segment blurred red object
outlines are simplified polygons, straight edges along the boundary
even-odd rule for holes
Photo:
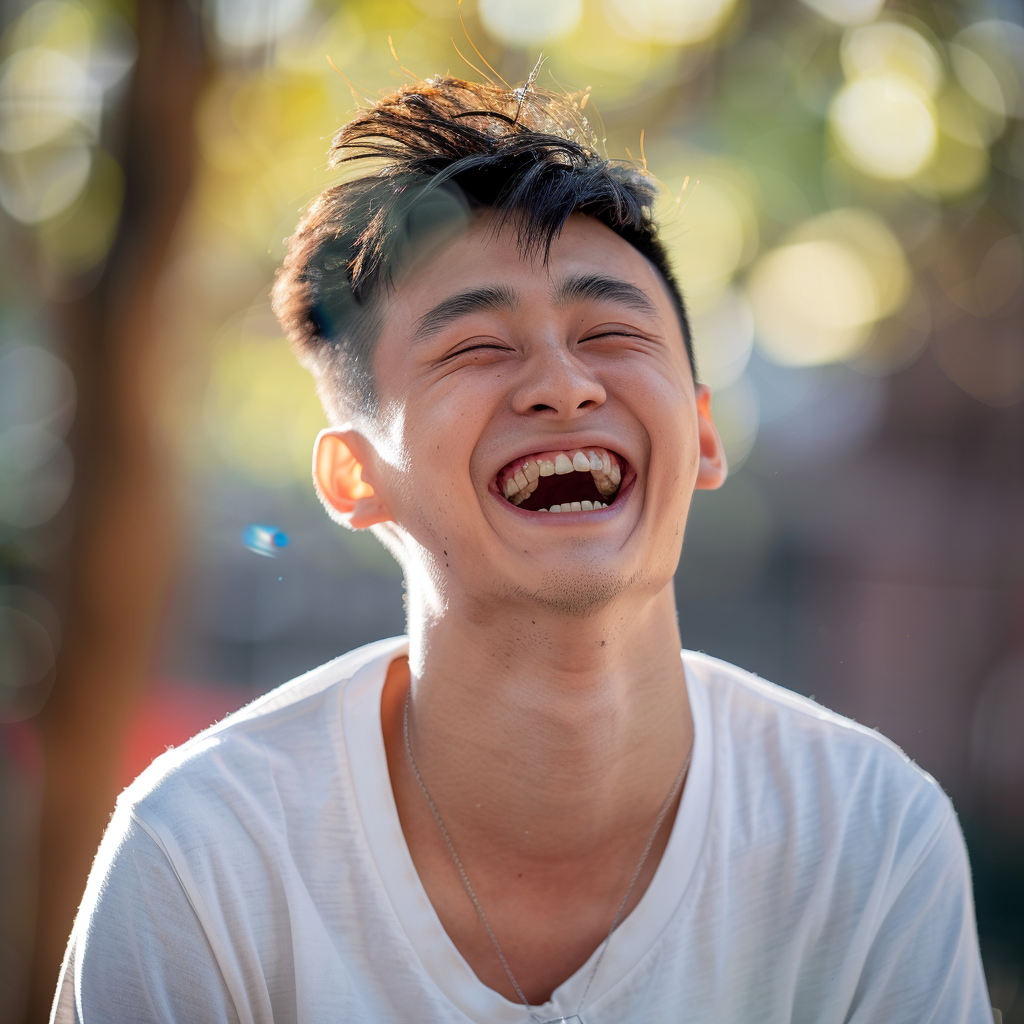
[[[135,779],[154,759],[170,747],[175,747],[246,703],[254,696],[247,689],[176,682],[157,682],[151,686],[131,721],[122,755],[118,777],[118,788],[122,789]]]

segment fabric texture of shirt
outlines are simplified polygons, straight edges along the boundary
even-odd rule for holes
[[[369,645],[292,681],[161,757],[122,794],[98,854],[70,942],[54,1007],[57,1024],[148,1024],[152,1022],[270,1024],[529,1024],[527,1011],[481,983],[446,934],[422,886],[402,834],[390,784],[379,706],[387,665],[408,648],[400,638]],[[936,782],[883,737],[784,689],[705,655],[682,652],[694,725],[693,761],[666,850],[646,893],[613,935],[580,1015],[587,1024],[989,1024],[992,1018],[979,956],[968,862],[955,812]],[[536,1010],[545,1019],[574,1014],[598,953]]]

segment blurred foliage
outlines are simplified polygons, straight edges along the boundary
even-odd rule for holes
[[[523,80],[542,48],[547,59],[539,84],[574,94],[600,128],[610,155],[645,163],[665,186],[658,210],[694,315],[703,376],[721,393],[715,406],[735,465],[753,449],[760,416],[759,388],[746,372],[752,353],[785,368],[843,365],[884,377],[918,356],[930,332],[939,362],[952,381],[983,402],[1004,406],[1024,397],[1024,356],[1002,319],[1019,302],[1024,268],[1018,225],[1019,179],[1024,173],[1024,28],[980,3],[881,4],[873,0],[825,0],[753,5],[737,0],[509,0],[324,3],[275,0],[217,0],[207,8],[208,29],[220,61],[197,118],[201,163],[190,215],[181,232],[179,265],[167,287],[170,372],[189,379],[171,390],[168,426],[185,451],[260,480],[305,477],[309,464],[300,454],[321,418],[307,379],[275,349],[273,328],[226,343],[224,324],[265,315],[267,286],[301,206],[335,177],[324,161],[329,137],[359,105],[413,77],[442,71]],[[10,218],[35,233],[38,265],[34,281],[44,295],[76,286],[101,262],[116,229],[123,187],[115,152],[117,107],[135,53],[130,20],[114,3],[40,0],[10,22],[0,43],[0,203]],[[934,332],[936,324],[962,321],[971,329]]]
[[[211,0],[204,13],[217,65],[196,119],[200,158],[195,187],[161,291],[161,424],[188,473],[227,472],[266,486],[306,485],[311,439],[325,420],[308,377],[290,356],[269,313],[267,290],[299,211],[337,175],[326,166],[329,138],[355,109],[403,82],[440,72],[523,81],[543,49],[546,59],[538,84],[575,97],[611,157],[644,163],[664,186],[656,207],[692,311],[700,374],[715,390],[715,411],[734,469],[748,459],[762,468],[792,456],[794,434],[784,423],[803,402],[828,410],[832,423],[801,447],[802,458],[830,459],[869,439],[885,405],[885,380],[931,347],[947,378],[982,402],[1005,407],[1024,398],[1024,351],[1017,320],[1024,284],[1019,216],[1024,160],[1024,31],[1019,8],[960,2],[883,4],[876,0],[810,0],[756,5],[744,0],[494,0],[349,0]],[[8,275],[0,353],[0,532],[8,566],[36,561],[52,547],[33,541],[69,499],[75,468],[64,436],[74,415],[75,382],[39,318],[46,302],[88,291],[118,230],[124,190],[118,127],[136,52],[131,4],[97,0],[37,0],[9,19],[0,42],[0,194],[4,235],[28,255]],[[27,609],[10,601],[5,630],[23,629]],[[11,669],[8,694],[29,684]]]
[[[289,356],[269,312],[267,290],[301,208],[337,175],[325,165],[329,137],[358,107],[406,81],[440,72],[523,81],[543,50],[540,86],[568,93],[596,127],[609,156],[644,163],[663,185],[657,211],[693,313],[699,366],[715,393],[714,408],[734,469],[750,458],[762,468],[787,454],[771,441],[800,402],[828,406],[835,422],[817,438],[819,460],[865,443],[880,419],[887,376],[915,361],[929,344],[948,379],[981,402],[1002,407],[1024,399],[1024,351],[1017,320],[1024,284],[1019,217],[1024,160],[1024,32],[1020,9],[953,0],[885,5],[875,0],[811,0],[755,5],[745,0],[476,0],[349,0],[210,0],[204,15],[217,66],[196,118],[200,157],[194,192],[161,293],[162,425],[189,472],[225,472],[275,487],[308,480],[310,443],[324,420],[309,378]],[[136,52],[131,4],[100,0],[37,0],[11,17],[0,39],[0,195],[4,234],[29,253],[7,285],[0,357],[7,400],[0,411],[0,532],[15,561],[31,557],[33,532],[57,517],[72,487],[74,467],[63,437],[74,411],[74,380],[37,321],[40,303],[89,290],[118,229],[124,186],[119,161],[119,119]]]
[[[1024,30],[1018,8],[961,2],[882,4],[875,0],[810,0],[754,5],[744,0],[514,0],[352,0],[210,0],[204,15],[217,66],[196,117],[200,157],[194,192],[161,293],[162,425],[189,472],[227,472],[273,487],[308,480],[310,442],[324,420],[310,380],[288,354],[268,310],[268,287],[301,208],[337,175],[325,165],[329,138],[356,108],[406,81],[440,72],[523,81],[543,50],[540,86],[570,94],[596,127],[609,156],[644,163],[663,185],[657,211],[693,313],[698,359],[732,463],[771,466],[776,428],[802,402],[826,403],[836,422],[818,437],[819,460],[868,440],[884,407],[885,379],[919,357],[928,344],[948,379],[983,403],[1002,407],[1024,399],[1024,353],[1016,318],[1024,290],[1019,183],[1024,174]],[[74,381],[38,320],[39,303],[88,291],[117,232],[124,189],[118,126],[136,51],[131,4],[101,0],[37,0],[10,17],[0,40],[0,196],[4,234],[31,256],[13,267],[4,297],[7,327],[0,342],[6,400],[0,410],[0,531],[11,560],[32,559],[34,532],[57,517],[71,489],[75,468],[63,438],[74,411]]]
[[[763,390],[747,371],[752,354],[774,365],[799,369],[844,365],[854,373],[885,377],[919,356],[937,321],[982,320],[978,331],[947,331],[935,343],[940,364],[953,381],[982,402],[1006,406],[1024,397],[1024,361],[999,320],[1019,302],[1024,271],[1017,210],[1024,144],[1018,118],[1024,79],[1024,29],[983,7],[954,3],[890,7],[854,0],[752,6],[727,0],[632,0],[465,3],[419,2],[310,4],[299,17],[291,5],[222,3],[211,8],[211,27],[220,47],[222,71],[205,100],[199,122],[203,159],[192,228],[195,249],[228,240],[250,259],[257,306],[265,306],[265,286],[302,205],[333,178],[323,160],[329,136],[357,106],[404,81],[441,71],[522,81],[543,49],[547,59],[539,84],[573,94],[599,128],[610,156],[644,162],[664,185],[658,211],[695,318],[701,372],[717,391],[716,410],[736,465],[755,448]],[[266,476],[240,446],[224,447],[224,416],[219,417],[216,449],[243,472]],[[295,431],[266,406],[264,434],[268,453]],[[210,296],[204,336],[237,310]],[[254,417],[236,404],[240,435],[256,438]],[[218,358],[211,379],[233,372]],[[864,424],[849,423],[848,434],[866,438]]]
[[[302,207],[338,175],[325,164],[330,137],[360,106],[407,81],[441,72],[522,82],[544,52],[538,86],[569,94],[595,127],[609,156],[645,164],[663,186],[656,210],[691,309],[701,376],[714,388],[714,411],[733,469],[748,465],[713,504],[695,507],[700,598],[727,595],[757,579],[776,549],[779,512],[764,498],[764,476],[829,463],[868,443],[885,413],[890,379],[930,351],[938,371],[983,407],[1010,407],[1024,400],[1022,193],[1024,170],[1024,8],[1019,0],[777,0],[465,0],[275,0],[204,0],[204,19],[215,66],[195,121],[199,150],[195,184],[160,291],[155,419],[178,458],[185,500],[202,501],[201,481],[214,476],[313,499],[308,482],[311,443],[324,420],[311,380],[290,355],[269,310],[268,289]],[[56,338],[54,309],[93,288],[122,224],[124,108],[137,53],[133,0],[9,0],[0,45],[0,717],[26,718],[45,700],[60,642],[59,603],[40,582],[64,548],[76,466],[66,436],[75,414],[77,384]],[[985,953],[1002,1005],[1023,1005],[1018,933],[1002,935],[1007,954]],[[992,700],[979,748],[990,752],[991,778],[1019,779],[1019,763],[990,751],[1020,750],[1014,735],[992,742],[1010,704]],[[366,538],[343,535],[338,551],[314,550],[308,557],[334,571],[356,564],[378,571],[386,556]],[[982,886],[980,909],[998,900]]]

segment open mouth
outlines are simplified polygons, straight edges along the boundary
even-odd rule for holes
[[[521,457],[508,464],[498,473],[496,481],[498,492],[512,504],[526,511],[542,512],[597,511],[607,507],[615,500],[622,482],[624,463],[618,455],[604,448],[595,447],[538,453]]]

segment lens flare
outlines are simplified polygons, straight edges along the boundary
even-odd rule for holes
[[[288,535],[275,526],[255,524],[249,524],[242,533],[242,541],[244,546],[255,553],[269,557],[276,557],[277,553],[288,545],[289,541]]]

